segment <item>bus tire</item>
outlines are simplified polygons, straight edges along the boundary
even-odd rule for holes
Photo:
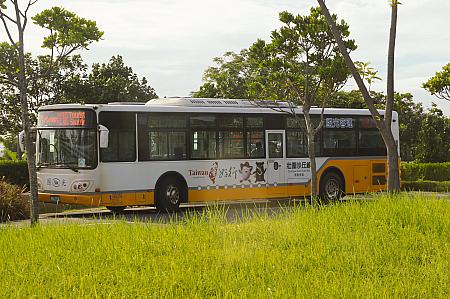
[[[344,186],[342,177],[338,174],[334,172],[328,172],[321,178],[319,186],[319,197],[321,204],[325,204],[339,200],[345,194],[344,190]]]
[[[156,195],[156,201],[155,203],[157,210],[164,212],[171,212],[178,211],[180,203],[184,201],[185,191],[183,186],[180,181],[173,177],[166,177],[161,183],[158,187]]]
[[[122,213],[126,207],[127,206],[107,206],[106,208],[113,213],[118,214]]]

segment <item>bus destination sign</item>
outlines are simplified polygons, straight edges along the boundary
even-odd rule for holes
[[[83,110],[64,110],[66,111],[58,110],[53,111],[40,111],[38,117],[38,126],[41,127],[91,127],[93,124],[93,111]]]
[[[349,129],[353,128],[353,119],[351,118],[326,118],[325,123],[325,128],[338,128]]]

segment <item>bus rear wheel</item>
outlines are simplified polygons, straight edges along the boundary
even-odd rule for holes
[[[322,177],[320,181],[319,190],[319,196],[321,203],[325,204],[339,200],[340,198],[344,196],[344,187],[343,180],[339,174],[333,172],[329,172]]]
[[[180,182],[176,179],[172,177],[168,177],[162,181],[160,185],[157,190],[156,199],[156,208],[160,211],[167,212],[171,212],[178,211],[180,203],[184,201],[185,191]]]

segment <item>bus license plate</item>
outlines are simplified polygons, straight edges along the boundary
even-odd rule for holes
[[[58,203],[60,198],[59,196],[50,196],[50,201],[54,203]]]

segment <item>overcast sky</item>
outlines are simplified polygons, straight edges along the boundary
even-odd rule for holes
[[[201,85],[203,71],[212,64],[213,57],[220,56],[227,51],[238,51],[249,46],[258,38],[268,39],[271,31],[279,27],[278,13],[284,10],[297,14],[306,14],[311,6],[316,6],[317,2],[313,0],[228,0],[224,1],[212,0],[76,0],[39,0],[32,10],[31,15],[51,6],[61,6],[83,17],[97,21],[98,27],[105,32],[104,40],[92,45],[89,51],[80,52],[87,63],[107,62],[112,55],[120,54],[139,76],[145,76],[159,96],[186,96]],[[396,91],[413,93],[415,100],[423,102],[427,108],[433,100],[450,117],[450,103],[433,97],[419,86],[450,61],[450,0],[404,0],[399,8],[396,55]],[[373,90],[385,91],[386,59],[390,12],[387,0],[327,0],[329,9],[350,24],[351,37],[356,40],[359,49],[352,54],[353,60],[370,61],[373,67],[378,70],[383,80],[373,86]],[[40,46],[44,32],[31,23],[26,32],[26,50],[38,55],[45,52]],[[357,88],[352,80],[347,88]],[[2,29],[0,39],[6,39]]]

